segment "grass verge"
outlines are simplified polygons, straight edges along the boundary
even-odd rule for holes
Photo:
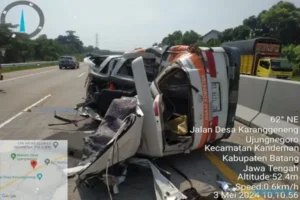
[[[33,69],[48,67],[55,66],[55,64],[42,64],[39,66],[28,66],[12,67],[6,67],[2,69],[3,74],[4,73],[18,71]]]
[[[294,75],[292,78],[292,80],[296,81],[300,81],[300,75]]]

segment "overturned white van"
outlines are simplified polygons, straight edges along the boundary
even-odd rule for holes
[[[167,66],[163,68],[150,87],[147,78],[142,57],[133,60],[132,69],[137,93],[137,97],[127,97],[113,100],[97,131],[85,138],[84,157],[80,165],[84,166],[78,176],[84,179],[91,177],[96,174],[106,173],[105,170],[114,165],[120,163],[137,154],[149,157],[162,157],[167,155],[184,153],[201,148],[205,145],[229,137],[231,133],[216,132],[216,127],[227,128],[233,128],[238,96],[239,74],[239,51],[234,48],[207,48],[189,47]]]

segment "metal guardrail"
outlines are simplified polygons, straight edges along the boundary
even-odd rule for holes
[[[54,64],[54,65],[58,64],[58,61],[42,61],[40,62],[36,62],[20,63],[16,63],[2,64],[0,65],[4,68],[15,67],[27,66],[29,67],[33,66],[37,66],[47,64]]]

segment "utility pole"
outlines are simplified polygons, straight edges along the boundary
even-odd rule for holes
[[[95,48],[99,48],[98,34],[97,32],[96,34],[96,41]]]

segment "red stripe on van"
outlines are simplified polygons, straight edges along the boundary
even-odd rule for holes
[[[206,52],[206,56],[208,60],[209,68],[210,73],[211,77],[216,77],[216,69],[213,53],[210,51],[206,51],[205,54]]]
[[[217,136],[216,129],[218,125],[218,117],[213,117],[212,122],[212,126],[211,124],[212,128],[212,133],[211,133],[209,141],[215,141],[216,139],[216,134]]]

